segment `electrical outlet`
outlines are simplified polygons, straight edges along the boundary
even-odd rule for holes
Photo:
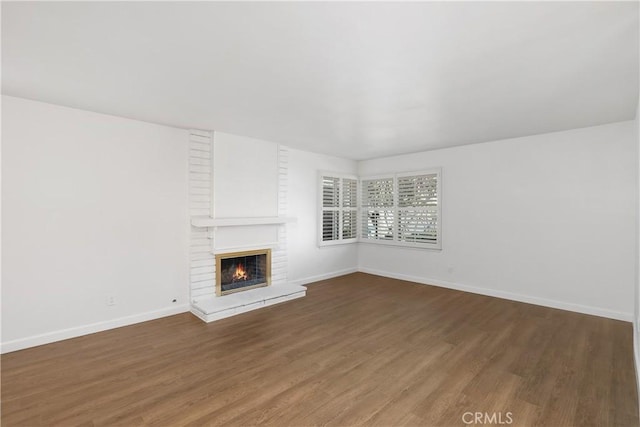
[[[114,296],[108,296],[106,302],[106,303],[108,306],[112,306],[116,305],[116,301]]]

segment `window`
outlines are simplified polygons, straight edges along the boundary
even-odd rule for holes
[[[357,215],[358,209],[357,202],[358,186],[358,181],[356,177],[330,173],[320,173],[320,198],[321,216],[319,236],[319,245],[323,246],[326,245],[355,242],[357,239]]]
[[[345,243],[362,242],[425,248],[441,249],[441,170],[435,170],[361,178],[333,173],[320,173],[320,209],[319,246]]]
[[[440,170],[406,173],[380,177],[363,178],[361,182],[362,218],[361,241],[420,247],[441,248],[440,184]]]

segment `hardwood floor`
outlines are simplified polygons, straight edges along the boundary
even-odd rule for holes
[[[323,425],[464,425],[478,413],[485,424],[512,421],[513,425],[638,426],[638,406],[632,352],[632,326],[628,323],[358,273],[310,285],[304,298],[205,325],[188,313],[7,354],[2,356],[2,426],[26,425],[247,425],[264,424],[282,426]]]

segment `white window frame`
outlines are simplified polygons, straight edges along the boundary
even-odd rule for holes
[[[360,185],[359,177],[352,175],[327,171],[319,171],[318,176],[318,234],[317,238],[319,247],[354,243],[358,242],[359,232],[359,215],[360,193],[359,189]],[[339,179],[338,200],[338,207],[324,207],[323,202],[323,177],[335,178]],[[338,239],[332,240],[323,240],[323,213],[326,211],[338,211]],[[356,184],[355,202],[357,206],[343,207],[343,191],[344,187],[343,182],[345,179],[354,180]],[[352,212],[355,217],[355,238],[343,238],[343,218],[345,212]]]
[[[438,250],[442,249],[442,168],[433,168],[431,169],[418,171],[369,176],[360,177],[359,211],[360,209],[359,220],[362,223],[364,212],[368,209],[362,204],[364,187],[362,182],[366,180],[385,179],[393,178],[393,207],[387,210],[393,211],[392,239],[388,240],[364,238],[362,228],[359,228],[359,237],[358,241],[361,243],[408,247]],[[398,182],[398,178],[423,175],[431,175],[436,174],[436,189],[438,197],[436,210],[437,220],[437,240],[435,243],[417,242],[408,242],[399,240],[398,236],[399,216],[399,212],[407,208],[399,208],[398,197],[399,191]],[[418,210],[424,210],[420,208],[415,208]]]

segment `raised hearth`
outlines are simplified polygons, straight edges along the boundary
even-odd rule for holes
[[[306,287],[297,285],[276,285],[254,289],[219,297],[208,296],[193,301],[191,312],[205,322],[210,322],[238,314],[306,296]]]

